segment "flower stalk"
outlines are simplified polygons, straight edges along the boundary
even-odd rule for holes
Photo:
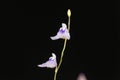
[[[66,46],[67,42],[67,38],[66,40],[65,38],[63,48],[61,54],[60,61],[58,65],[58,67],[57,65],[55,69],[54,80],[56,80],[57,74],[59,69],[61,65],[63,60],[64,53]],[[71,12],[69,8],[67,12],[68,18],[68,31],[70,31],[70,22]]]

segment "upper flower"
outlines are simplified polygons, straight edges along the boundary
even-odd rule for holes
[[[56,55],[53,53],[52,52],[52,57],[48,58],[50,59],[44,63],[38,65],[38,67],[44,67],[51,68],[55,68],[57,66]]]
[[[53,39],[51,40],[64,39],[68,39],[69,41],[70,37],[70,34],[67,28],[67,25],[64,23],[62,23],[62,26],[57,33],[57,35],[49,38]]]

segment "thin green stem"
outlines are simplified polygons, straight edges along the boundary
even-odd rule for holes
[[[57,68],[57,72],[58,71],[60,67],[63,60],[63,58],[64,52],[66,47],[67,39],[65,39],[64,42],[63,50],[62,51],[60,60],[59,64]]]
[[[68,17],[68,31],[70,31],[70,17]]]
[[[57,72],[57,66],[55,69],[54,80],[56,80]]]
[[[60,61],[58,65],[55,69],[54,80],[56,80],[57,74],[63,60],[64,52],[66,47],[67,41],[67,39],[64,40],[64,45],[62,50],[61,55]],[[68,16],[68,31],[70,31],[70,16]]]
[[[56,77],[59,69],[63,60],[63,58],[64,52],[66,47],[67,39],[64,40],[64,45],[62,51],[60,61],[58,65],[55,69],[54,80],[56,80]]]

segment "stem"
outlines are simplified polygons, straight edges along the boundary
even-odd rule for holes
[[[67,39],[64,40],[64,45],[62,50],[61,55],[60,61],[58,65],[55,69],[54,80],[56,80],[56,77],[59,69],[63,60],[64,52],[66,47],[67,41]],[[68,16],[68,31],[70,31],[70,16]]]
[[[68,31],[70,31],[70,17],[68,17]]]
[[[56,80],[57,72],[57,66],[55,69],[54,80]]]
[[[56,78],[57,74],[62,62],[64,53],[66,47],[67,39],[64,40],[64,45],[62,51],[60,61],[58,65],[55,69],[54,80],[56,80]]]
[[[60,60],[59,64],[57,68],[57,72],[58,71],[60,67],[63,60],[63,58],[64,52],[66,47],[67,39],[65,39],[64,42],[63,50],[62,51]]]

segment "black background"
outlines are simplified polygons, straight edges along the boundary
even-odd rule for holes
[[[64,57],[63,62],[57,76],[57,80],[76,80],[78,75],[78,74],[82,72],[86,74],[88,80],[107,80],[111,79],[114,80],[118,80],[118,53],[120,53],[119,48],[118,41],[120,40],[119,36],[118,21],[118,5],[113,2],[97,1],[74,1],[64,0],[63,2],[62,0],[56,1],[41,1],[36,0],[32,1],[28,0],[30,1],[16,1],[16,19],[17,23],[16,28],[16,32],[18,33],[15,38],[17,39],[15,48],[10,49],[10,52],[16,53],[9,60],[9,55],[11,56],[10,54],[6,57],[6,61],[5,65],[10,65],[5,67],[4,68],[2,78],[7,79],[12,78],[18,80],[53,80],[54,70],[55,69],[38,68],[37,65],[44,62],[50,57],[52,52],[56,53],[58,62],[59,60],[63,44],[63,40],[52,41],[49,37],[55,35],[61,25],[61,23],[67,23],[68,19],[67,15],[67,11],[70,7],[72,13],[71,18],[71,31],[70,29],[71,39],[68,41]]]

